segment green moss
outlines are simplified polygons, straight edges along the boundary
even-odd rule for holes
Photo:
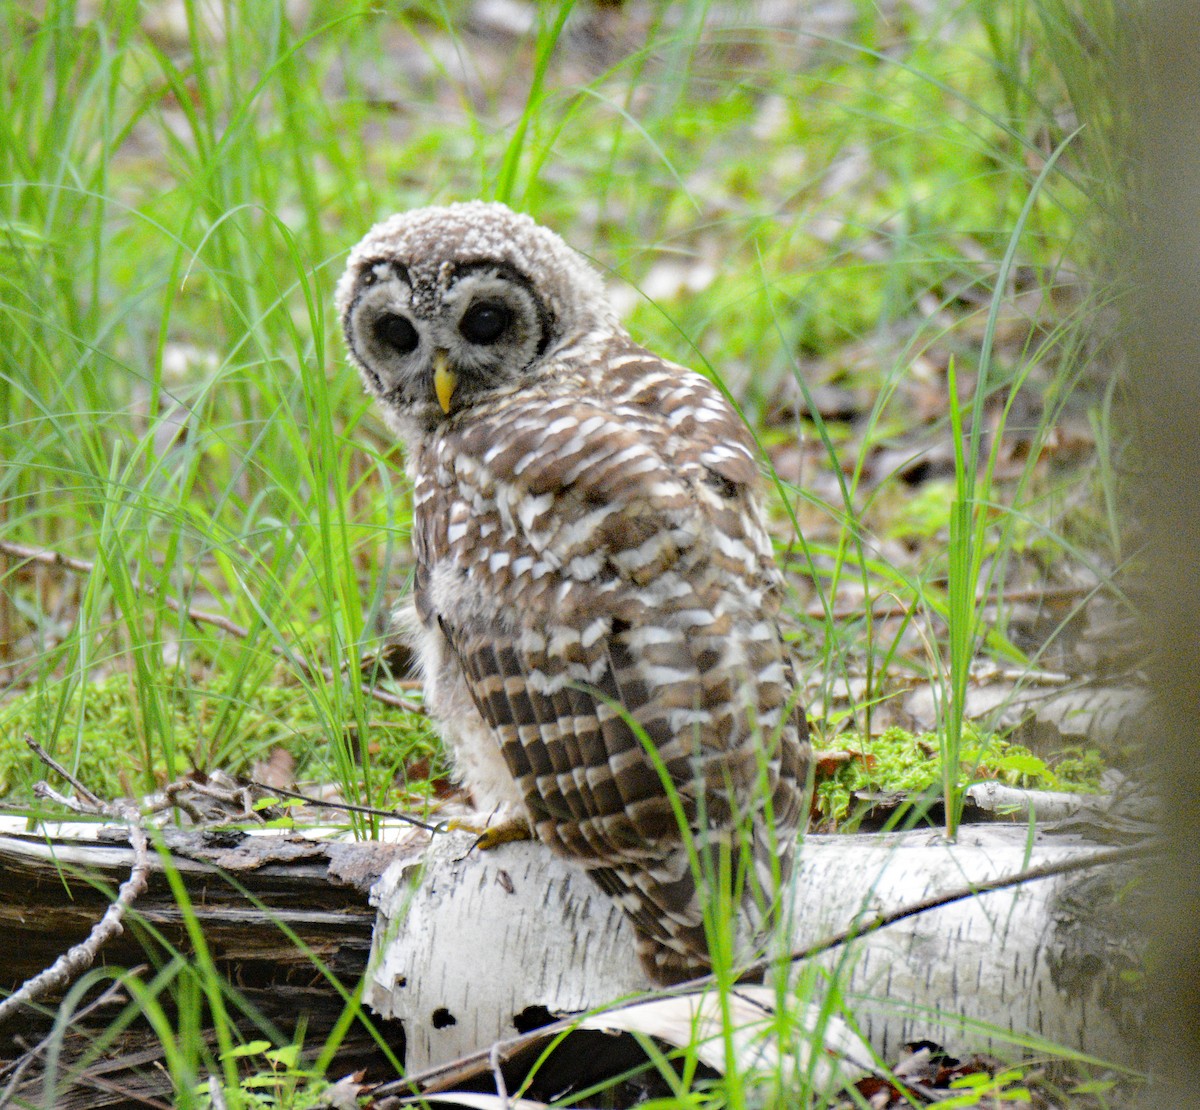
[[[137,791],[147,766],[146,750],[155,752],[149,767],[158,781],[167,779],[166,749],[175,751],[177,766],[241,773],[278,746],[294,756],[298,776],[334,779],[329,742],[351,742],[357,754],[356,725],[339,731],[303,687],[263,685],[249,693],[233,694],[228,682],[178,683],[169,674],[160,675],[151,704],[139,697],[133,676],[122,673],[82,685],[64,698],[60,687],[46,686],[31,690],[0,705],[0,795],[20,795],[47,773],[22,742],[27,732],[97,794],[108,798]],[[420,758],[436,768],[439,745],[427,717],[372,703],[367,706],[372,779],[379,785],[406,778],[404,768]],[[153,742],[147,745],[147,704],[153,705]]]
[[[841,762],[821,761],[822,749],[817,752],[819,768],[815,802],[818,812],[827,820],[840,821],[848,815],[855,792],[919,795],[941,787],[942,761],[937,734],[915,735],[895,726],[872,738],[854,734],[840,736],[823,750],[827,753],[849,753],[850,758]],[[1097,792],[1104,767],[1098,752],[1073,749],[1053,767],[1023,746],[969,729],[965,734],[958,778],[960,786],[983,780],[994,780],[1020,788],[1078,792]]]

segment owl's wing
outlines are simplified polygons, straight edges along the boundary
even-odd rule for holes
[[[726,405],[701,393],[701,405],[655,401],[654,419],[636,419],[648,406],[618,413],[575,401],[514,410],[485,433],[470,428],[455,459],[461,508],[448,506],[442,522],[448,554],[465,582],[487,580],[487,603],[468,589],[461,604],[433,605],[440,627],[459,659],[473,700],[495,733],[541,837],[586,862],[651,866],[680,838],[679,817],[692,827],[729,826],[763,779],[777,788],[775,824],[796,823],[798,761],[792,671],[773,620],[778,585],[753,498],[754,463],[742,433],[722,436],[718,418],[735,422]],[[673,878],[690,888],[675,859]]]

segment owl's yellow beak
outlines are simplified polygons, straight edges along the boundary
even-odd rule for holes
[[[452,398],[459,379],[450,365],[448,353],[444,350],[439,349],[434,352],[433,358],[434,376],[434,388],[439,404],[446,414],[450,413]]]

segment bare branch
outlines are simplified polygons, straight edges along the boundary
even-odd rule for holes
[[[26,1071],[44,1051],[57,1034],[53,1029],[39,1042],[31,1047],[19,1058],[0,1068],[0,1078],[8,1079],[8,1083],[0,1093],[0,1110],[7,1106],[16,1092]],[[99,996],[82,1008],[73,1016],[72,1021],[78,1021],[114,1002],[127,997],[123,982],[119,980],[110,984]],[[141,965],[128,971],[128,975],[136,976],[146,969],[147,965]]]
[[[24,742],[39,759],[69,783],[86,803],[95,811],[102,811],[105,804],[76,777],[68,771],[44,750],[33,738],[30,734],[26,733],[24,737]]]
[[[975,600],[978,605],[1002,603],[1044,603],[1048,604],[1069,602],[1097,592],[1098,586],[1060,586],[1058,587],[1026,588],[979,594]],[[912,615],[920,603],[916,600],[906,604],[898,600],[888,601],[886,596],[879,596],[873,599],[871,613],[873,619],[901,618]],[[845,606],[833,608],[830,614],[835,621],[852,620],[864,615],[864,605],[860,602]],[[826,610],[820,603],[810,605],[804,612],[808,618],[819,620],[827,616]]]
[[[249,785],[270,794],[274,794],[297,800],[318,808],[330,808],[342,811],[399,820],[422,829],[433,834],[448,832],[449,824],[444,821],[434,825],[402,812],[344,802],[333,802],[321,799],[315,799],[301,793],[278,787],[271,786],[251,779]]]
[[[90,967],[102,947],[123,932],[122,919],[126,911],[147,888],[150,864],[148,839],[138,811],[129,802],[103,803],[97,799],[92,805],[95,811],[123,822],[128,826],[134,860],[129,877],[119,888],[117,896],[86,938],[63,954],[48,968],[29,980],[0,1004],[0,1025],[19,1012],[21,1008],[65,987]],[[95,799],[93,794],[47,755],[30,737],[26,736],[26,742],[36,754],[67,779],[83,797]]]

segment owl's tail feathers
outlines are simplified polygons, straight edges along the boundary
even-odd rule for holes
[[[681,953],[637,928],[636,933],[635,950],[643,969],[650,980],[658,985],[671,986],[706,975],[712,971],[706,950],[702,956],[698,953]]]
[[[600,868],[589,871],[596,883],[617,902],[634,927],[636,953],[648,977],[657,984],[673,985],[710,973],[714,967],[710,946],[714,939],[733,965],[752,963],[761,957],[765,940],[779,914],[779,892],[763,885],[761,873],[750,884],[743,880],[736,885],[741,894],[739,904],[731,906],[732,898],[726,898],[724,907],[713,907],[706,884],[698,884],[683,850],[677,850],[652,869],[626,871],[619,868]],[[713,933],[725,929],[733,935],[717,939]],[[790,865],[790,852],[784,862]]]
[[[707,974],[712,969],[707,936],[694,880],[688,872],[668,883],[658,883],[645,871],[631,871],[609,868],[596,868],[588,871],[592,878],[617,904],[629,919],[635,933],[635,950],[649,979],[658,984],[671,985]]]

